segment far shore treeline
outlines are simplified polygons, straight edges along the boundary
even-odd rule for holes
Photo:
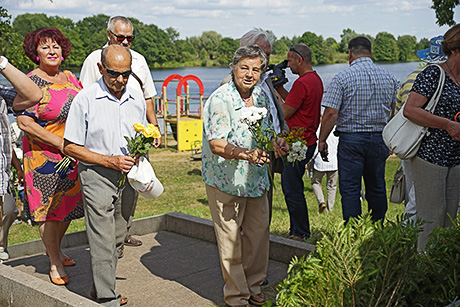
[[[238,39],[225,37],[214,31],[203,31],[200,36],[194,36],[179,40],[179,32],[171,27],[162,29],[153,24],[146,24],[134,18],[128,17],[133,22],[135,39],[131,47],[142,54],[151,68],[198,66],[225,66],[229,64],[233,54],[239,45]],[[94,15],[75,22],[68,18],[57,16],[48,16],[44,14],[22,14],[12,20],[6,9],[0,6],[0,31],[4,34],[0,41],[0,52],[23,71],[31,71],[35,65],[26,57],[22,49],[23,39],[27,33],[41,27],[55,27],[61,30],[65,36],[70,39],[72,50],[68,59],[61,67],[78,71],[87,55],[93,51],[100,48],[107,42],[106,23],[110,16],[102,14]],[[313,55],[312,61],[314,65],[340,63],[346,62],[348,58],[347,51],[347,43],[354,37],[361,35],[368,37],[373,43],[373,60],[378,61],[417,61],[416,50],[428,48],[428,38],[423,38],[417,42],[416,36],[404,35],[396,37],[388,32],[380,32],[374,37],[361,33],[357,33],[351,29],[343,29],[340,41],[307,31],[300,36],[276,38],[271,29],[264,29],[273,36],[271,63],[278,63],[285,59],[287,51],[292,44],[301,43],[307,44],[311,48]]]

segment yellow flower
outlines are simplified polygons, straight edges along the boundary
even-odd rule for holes
[[[133,126],[136,132],[143,132],[145,128],[144,125],[140,124],[142,123],[136,122]]]
[[[155,125],[151,124],[149,124],[143,131],[143,135],[147,138],[156,138],[160,137],[160,133],[158,129]]]

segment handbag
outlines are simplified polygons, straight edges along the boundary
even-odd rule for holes
[[[428,127],[423,127],[412,122],[403,115],[405,103],[400,110],[388,123],[384,128],[382,134],[384,142],[389,149],[401,159],[409,159],[415,156],[420,146],[423,137],[428,134]],[[433,63],[440,69],[440,77],[437,89],[424,109],[432,114],[441,95],[445,79],[445,71],[438,65]]]
[[[390,202],[399,204],[403,202],[405,200],[406,194],[405,181],[405,177],[402,166],[400,162],[398,167],[395,172],[390,194],[389,200]]]

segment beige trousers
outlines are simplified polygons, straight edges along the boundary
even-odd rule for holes
[[[223,289],[225,302],[231,306],[248,304],[249,297],[261,293],[260,286],[266,276],[269,257],[269,227],[267,191],[260,197],[242,197],[230,195],[221,191],[214,187],[206,185],[207,196],[214,225],[223,277],[225,284]]]
[[[333,210],[334,205],[336,196],[337,184],[338,170],[332,171],[319,171],[314,168],[312,178],[311,183],[312,181],[312,188],[315,195],[317,199],[318,205],[325,202],[325,200],[322,188],[322,179],[325,175],[327,179],[326,181],[327,199],[327,211],[329,212]]]

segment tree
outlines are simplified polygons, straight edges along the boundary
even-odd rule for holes
[[[179,62],[183,63],[189,61],[195,60],[197,57],[197,52],[193,45],[187,39],[185,40],[177,40],[175,41],[175,45],[178,55],[176,59],[177,62]]]
[[[42,13],[38,13],[34,14],[26,13],[27,14],[18,15],[13,22],[13,26],[16,32],[23,38],[30,32],[40,28],[46,27],[50,27],[54,26],[53,22],[46,15]]]
[[[381,32],[377,34],[377,35],[373,45],[373,58],[378,61],[397,61],[399,53],[397,45],[396,40],[392,34],[385,32]]]
[[[174,43],[178,38],[179,36],[179,32],[175,29],[173,27],[169,27],[165,29],[165,31],[167,34],[170,40],[170,41]]]
[[[75,31],[79,34],[81,40],[83,51],[85,57],[95,50],[102,48],[107,42],[107,23],[110,17],[104,14],[100,14],[86,17],[76,23]]]
[[[399,51],[399,60],[403,61],[407,61],[411,59],[412,58],[414,58],[416,51],[415,47],[417,43],[415,36],[405,35],[398,37],[397,44]]]
[[[275,41],[272,45],[272,52],[273,54],[282,55],[286,55],[289,49],[289,45],[290,47],[292,44],[291,40],[285,36],[284,36],[279,39]]]
[[[452,26],[456,24],[454,20],[454,8],[460,4],[460,0],[432,0],[432,4],[431,8],[435,10],[436,17],[437,21],[436,23],[440,26],[447,25]]]
[[[224,65],[230,63],[236,50],[238,49],[239,45],[238,40],[236,40],[232,38],[226,37],[221,40],[217,50],[218,58],[219,63]]]
[[[174,44],[170,40],[168,34],[163,30],[152,24],[148,25],[144,24],[136,19],[132,18],[129,18],[133,24],[134,28],[138,29],[136,33],[136,39],[133,41],[132,48],[144,56],[150,68],[153,67],[155,63],[161,65],[167,62],[176,60],[178,57]]]
[[[217,54],[218,47],[221,41],[222,37],[221,35],[214,31],[206,31],[202,33],[200,42],[201,46],[201,50],[202,49],[204,48],[207,52],[211,60],[215,58]]]
[[[22,46],[22,39],[18,33],[14,29],[11,24],[11,17],[6,9],[0,6],[0,30],[2,34],[2,38],[0,40],[0,54],[6,56],[12,64],[20,69],[24,70],[28,68],[29,66],[32,67],[30,60],[25,56]]]
[[[299,38],[298,43],[301,43],[307,45],[310,49],[312,53],[312,64],[314,64],[318,63],[317,58],[320,56],[318,51],[320,48],[322,38],[318,40],[318,36],[314,33],[307,31]]]
[[[350,29],[351,28],[346,28],[348,29],[344,29],[341,35],[341,40],[339,46],[339,51],[342,52],[348,52],[348,44],[350,41],[352,39],[358,36],[359,36],[355,31]]]

